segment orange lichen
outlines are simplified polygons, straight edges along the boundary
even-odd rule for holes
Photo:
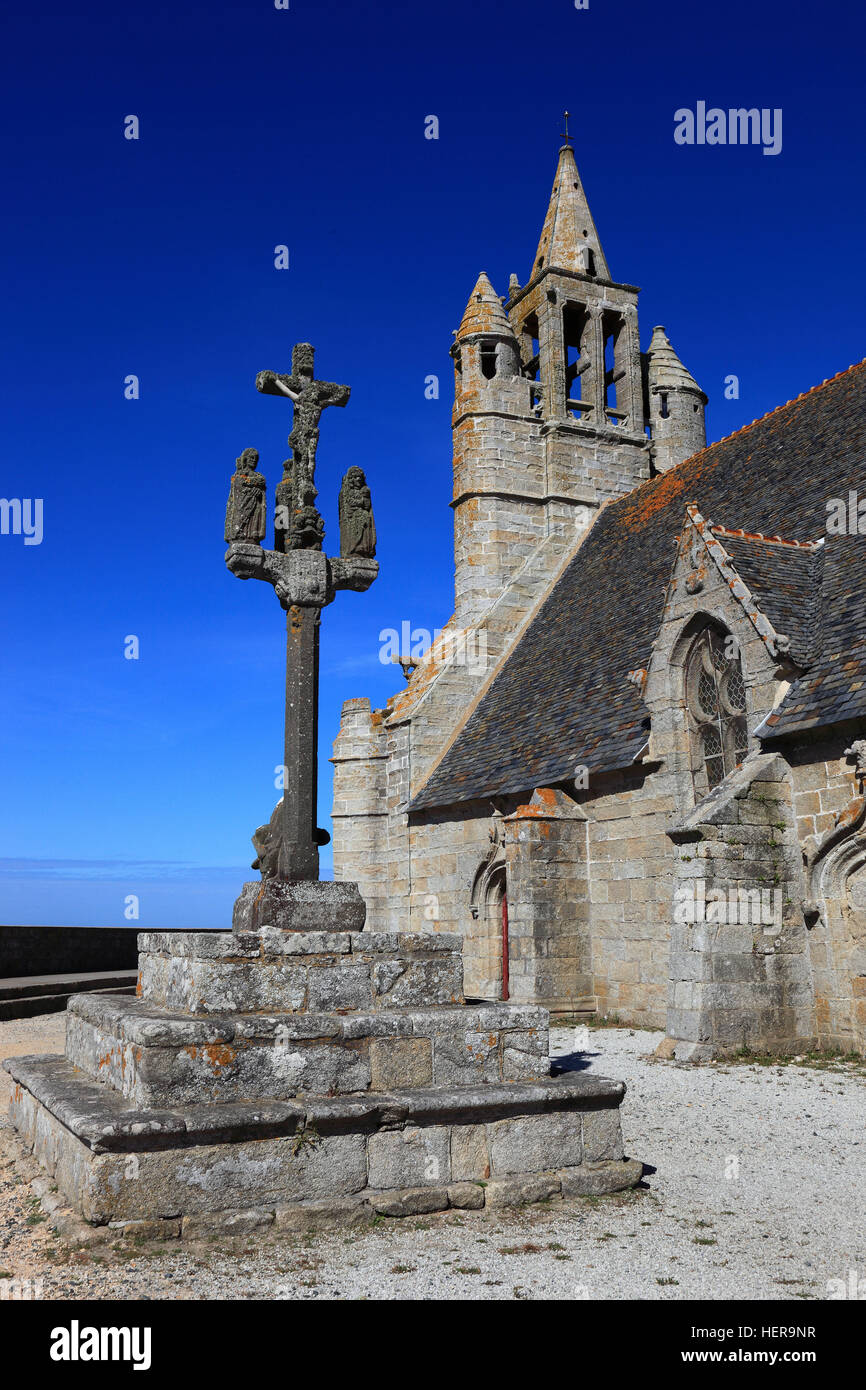
[[[215,1073],[232,1065],[236,1059],[237,1053],[235,1049],[225,1044],[211,1043],[200,1048],[193,1046],[184,1049],[193,1061],[202,1055]]]
[[[719,440],[667,472],[642,484],[615,505],[624,525],[630,529],[641,528],[649,518],[665,508],[686,490],[696,486],[697,482],[722,461],[713,453],[729,441],[745,434],[759,425],[772,419],[812,395],[849,374],[864,368],[866,362],[866,358],[829,378]]]

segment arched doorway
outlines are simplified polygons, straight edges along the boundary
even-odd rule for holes
[[[834,1045],[866,1054],[866,826],[866,799],[861,795],[838,815],[837,822],[807,855],[807,881],[809,892],[806,909],[814,986],[816,1015],[819,1038]]]
[[[488,1001],[500,1001],[509,999],[508,904],[506,870],[504,859],[484,863],[476,876],[471,899],[471,925],[464,942],[464,991],[467,998]]]

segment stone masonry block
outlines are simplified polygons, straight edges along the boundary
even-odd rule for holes
[[[453,1179],[457,1182],[468,1180],[484,1180],[490,1178],[490,1160],[486,1128],[482,1123],[477,1125],[454,1125],[451,1132],[451,1169]]]
[[[403,1130],[379,1132],[370,1136],[368,1147],[369,1187],[376,1189],[403,1188],[446,1183],[451,1182],[450,1133],[446,1126],[408,1127]]]
[[[383,1039],[370,1042],[371,1087],[377,1091],[386,1091],[395,1087],[419,1087],[431,1084],[433,1079],[433,1043],[427,1039]]]
[[[522,1117],[494,1122],[487,1127],[491,1159],[491,1169],[494,1177],[520,1173],[536,1173],[562,1166],[576,1166],[583,1161],[580,1114],[571,1113]]]
[[[623,1145],[619,1109],[600,1109],[585,1111],[582,1115],[583,1147],[583,1160],[589,1163],[623,1159]]]

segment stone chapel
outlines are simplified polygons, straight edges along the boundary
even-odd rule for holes
[[[666,1029],[666,1052],[694,1061],[742,1048],[797,1051],[816,1045],[866,1052],[866,498],[860,502],[866,454],[866,362],[854,366],[707,448],[704,394],[659,326],[641,352],[636,287],[612,279],[570,145],[564,145],[530,275],[501,298],[481,273],[455,336],[453,430],[455,609],[441,635],[382,710],[362,698],[346,701],[334,750],[334,877],[358,882],[375,931],[437,930],[463,933],[466,997],[542,1004],[558,1015],[614,1015],[634,1025]]]

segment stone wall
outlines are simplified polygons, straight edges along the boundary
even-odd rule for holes
[[[816,1027],[822,1045],[866,1053],[866,842],[863,837],[866,808],[854,764],[844,753],[848,740],[838,736],[832,740],[813,738],[790,749],[793,800],[800,842],[804,846],[807,864],[806,900],[809,911],[809,946],[815,997]],[[850,741],[863,731],[852,728]]]
[[[693,811],[672,834],[676,849],[667,1036],[677,1042],[675,1056],[696,1059],[747,1048],[756,1051],[803,1051],[816,1044],[816,1029],[808,942],[803,909],[804,892],[800,845],[796,833],[788,766],[775,754],[756,754]]]
[[[0,925],[0,978],[117,970],[135,970],[138,962],[137,937],[139,926],[132,925],[118,928]]]
[[[657,1028],[665,1025],[670,927],[671,873],[671,843],[666,833],[675,807],[668,776],[637,771],[598,778],[592,798],[582,803],[588,819],[591,948],[594,992],[600,1014],[616,1016],[642,1027]]]
[[[589,919],[590,913],[587,850],[587,822],[585,812],[566,794],[544,787],[506,818],[505,853],[507,871],[510,998],[516,1001],[542,1001],[548,1010],[569,1014],[594,1008]]]

